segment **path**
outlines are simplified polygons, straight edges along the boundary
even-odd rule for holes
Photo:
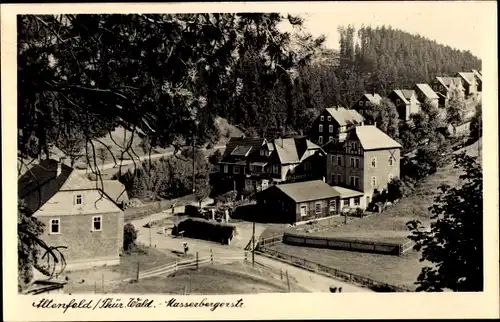
[[[111,162],[98,166],[99,170],[101,171],[121,166],[125,166],[133,164],[134,162],[139,163],[149,158],[152,160],[159,158],[173,155],[174,151],[171,151],[163,153],[148,155],[141,156],[138,158],[134,156],[134,160],[117,160],[117,164]],[[208,151],[219,150],[225,149],[225,145],[216,146],[212,149],[201,148],[200,150],[204,151]],[[81,170],[76,170],[83,174],[88,173],[92,171],[89,166],[85,169]],[[95,168],[94,166],[94,171],[96,171]]]

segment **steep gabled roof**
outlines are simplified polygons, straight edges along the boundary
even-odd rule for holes
[[[317,200],[321,200],[325,199],[338,197],[339,193],[334,189],[326,183],[320,180],[313,181],[309,181],[294,183],[284,184],[280,184],[273,187],[281,191],[292,199],[296,202],[301,202]]]
[[[364,121],[364,117],[361,115],[355,110],[351,109],[347,109],[343,107],[338,107],[336,108],[326,108],[326,110],[335,120],[340,126],[343,126],[353,124],[358,124]]]
[[[472,84],[474,80],[474,76],[475,78],[474,72],[460,72],[456,74],[458,75],[469,84]]]
[[[52,182],[52,189],[56,189],[56,192],[61,188],[73,171],[73,169],[63,164],[61,166],[61,173],[58,177],[57,174],[58,162],[51,159],[41,160],[38,164],[34,165],[21,176],[18,180],[18,197],[22,199],[23,198],[35,190],[51,182]]]
[[[380,95],[376,93],[374,94],[364,94],[364,98],[365,96],[372,104],[376,105],[380,104],[380,102],[382,99]]]
[[[482,74],[477,70],[473,69],[472,71],[477,78],[481,81],[482,81]]]
[[[421,92],[425,95],[427,99],[431,100],[434,99],[438,99],[438,95],[432,89],[428,84],[416,84],[416,87],[420,89]]]
[[[291,138],[275,139],[273,142],[274,148],[281,164],[289,164],[298,163],[310,155],[305,152],[309,151],[322,150],[319,146],[306,139],[304,136],[300,138]]]
[[[403,90],[397,89],[393,91],[403,102],[403,103],[408,104],[409,104],[409,102],[405,96],[403,92]]]
[[[436,78],[441,84],[447,88],[452,84],[457,85],[461,85],[461,78],[459,77],[436,77]]]
[[[229,156],[235,154],[231,154],[237,149],[236,152],[237,154],[246,148],[241,147],[252,147],[252,151],[259,150],[267,141],[262,138],[249,138],[235,137],[231,137],[229,141],[227,142],[226,147],[222,159],[224,159]]]
[[[359,140],[364,150],[386,149],[395,148],[403,148],[400,144],[379,129],[373,125],[365,125],[363,126],[357,126],[352,129],[350,135],[355,134]]]

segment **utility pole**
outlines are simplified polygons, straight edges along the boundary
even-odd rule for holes
[[[252,238],[252,265],[256,264],[255,263],[255,221],[253,221]]]
[[[195,132],[197,127],[196,120],[194,120],[195,124],[195,130],[193,131],[192,144],[192,156],[193,160],[192,169],[192,188],[193,198],[196,202],[195,191]]]
[[[150,212],[149,219],[149,241],[150,241],[149,246],[151,249],[152,245],[152,228],[151,223],[152,225],[152,215]]]

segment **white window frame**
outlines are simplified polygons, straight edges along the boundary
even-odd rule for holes
[[[355,158],[355,168],[360,168],[360,159],[359,158]]]
[[[272,170],[274,174],[279,174],[279,165],[274,165],[276,164],[272,165]]]
[[[363,106],[363,101],[359,101],[359,106]]]
[[[371,168],[377,168],[377,159],[376,157],[372,157],[371,159],[371,163],[369,164],[371,164]]]
[[[398,105],[402,102],[401,101],[400,99],[396,99],[396,105]]]
[[[333,141],[333,136],[329,136],[329,142],[332,141]]]
[[[103,229],[103,219],[101,215],[97,216],[94,216],[92,217],[91,228],[92,231],[102,231]],[[95,229],[94,223],[96,222],[96,219],[99,219],[100,227],[100,229]]]
[[[372,188],[376,188],[377,184],[377,178],[376,176],[372,176],[371,178],[371,182]]]
[[[306,204],[302,204],[301,206],[300,204],[300,211],[301,217],[303,217],[307,216],[307,212],[308,212],[307,206]],[[304,213],[302,213],[302,209],[305,209]]]
[[[323,126],[324,125],[320,124],[318,126],[318,130],[321,134],[323,131]]]
[[[329,133],[333,133],[333,125],[329,125]]]
[[[440,90],[443,91],[444,89],[444,88],[441,84],[440,86]]]
[[[355,159],[354,157],[350,157],[350,166],[351,168],[355,168]]]
[[[319,144],[323,144],[323,137],[321,136],[318,137],[318,142]]]
[[[334,165],[335,165],[336,156],[335,155],[331,155],[331,159],[329,160],[331,160],[331,164]]]
[[[61,222],[60,218],[50,218],[49,221],[50,230],[49,234],[52,235],[62,234],[61,233]],[[53,232],[52,230],[53,224],[51,223],[55,220],[57,220],[58,226],[58,232]]]
[[[229,166],[228,165],[224,165],[224,173],[228,173],[229,171]]]
[[[321,208],[321,202],[315,202],[315,214],[321,214],[322,211],[321,210],[322,206]],[[318,204],[319,206],[319,212],[318,209]]]
[[[321,122],[322,121],[324,121],[324,116],[322,114],[320,117]]]
[[[233,174],[240,174],[240,166],[233,166]]]
[[[329,201],[329,210],[332,211],[336,211],[336,201],[337,200],[333,199]]]
[[[83,196],[82,194],[79,194],[75,195],[75,202],[74,200],[75,205],[83,205]],[[81,202],[78,202],[79,201]]]
[[[360,206],[360,197],[354,197],[354,206]]]
[[[328,116],[327,119],[329,121],[331,121],[331,116]]]

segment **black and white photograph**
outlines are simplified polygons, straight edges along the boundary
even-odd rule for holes
[[[400,10],[390,11],[391,4],[365,3],[344,3],[339,11],[325,11],[287,11],[287,5],[275,5],[276,11],[242,11],[94,13],[25,13],[15,15],[16,62],[17,118],[17,151],[17,294],[49,298],[51,296],[148,294],[177,296],[288,293],[387,293],[485,292],[485,215],[498,217],[498,208],[486,213],[483,206],[483,160],[497,157],[498,151],[483,152],[483,90],[495,91],[497,83],[484,84],[485,28],[469,11],[475,3],[456,3],[456,10],[411,9],[403,3],[392,2]],[[139,297],[128,306],[147,307],[149,301]],[[496,112],[496,102],[485,101],[486,108]],[[15,119],[6,119],[2,102],[2,125]],[[2,172],[15,172],[4,164]]]

